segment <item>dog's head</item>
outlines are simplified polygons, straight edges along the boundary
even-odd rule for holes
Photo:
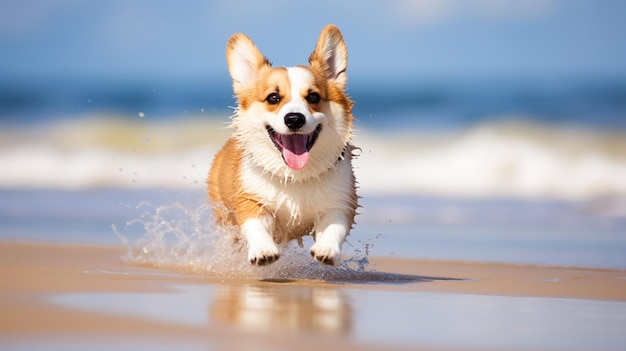
[[[265,171],[286,179],[301,180],[316,177],[334,166],[352,136],[352,103],[345,93],[346,83],[347,51],[342,34],[336,26],[328,25],[323,29],[315,49],[309,58],[309,66],[280,67],[274,68],[245,34],[234,34],[227,44],[227,61],[238,106],[233,122],[239,146],[247,157],[251,158],[255,165],[263,167]]]

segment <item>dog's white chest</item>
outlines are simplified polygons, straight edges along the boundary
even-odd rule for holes
[[[242,169],[242,177],[244,192],[257,196],[267,210],[284,223],[297,226],[313,224],[330,209],[339,209],[347,206],[353,191],[352,177],[352,169],[349,158],[338,162],[336,167],[327,171],[318,178],[314,178],[304,181],[293,182],[288,180],[281,179],[268,173],[263,173],[261,167],[254,165],[250,162],[244,162]]]

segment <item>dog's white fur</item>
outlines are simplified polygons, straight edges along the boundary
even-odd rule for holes
[[[234,34],[227,44],[227,60],[235,94],[239,105],[233,118],[234,134],[216,156],[208,178],[210,197],[216,205],[214,212],[220,224],[236,226],[248,244],[248,258],[252,264],[261,265],[275,261],[280,254],[277,244],[295,239],[301,243],[302,235],[315,235],[315,243],[311,248],[311,254],[319,262],[332,265],[340,261],[341,247],[353,224],[357,206],[356,186],[351,163],[353,147],[349,142],[352,136],[352,103],[345,93],[346,82],[347,52],[343,38],[338,28],[330,24],[323,29],[314,52],[309,59],[310,66],[301,66],[273,68],[249,38],[242,34]],[[271,133],[276,133],[281,143],[298,133],[315,142],[305,155],[294,156],[299,162],[296,167],[288,162],[284,145],[276,144]],[[296,129],[287,126],[286,115],[295,112],[304,116],[303,124]],[[270,103],[270,93],[280,97],[279,103]]]

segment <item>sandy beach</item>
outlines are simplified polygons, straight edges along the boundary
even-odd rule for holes
[[[623,326],[626,309],[626,271],[616,270],[472,263],[385,258],[371,258],[370,266],[376,268],[352,275],[351,280],[331,281],[317,280],[264,280],[241,278],[231,279],[132,265],[122,260],[124,249],[113,246],[28,243],[4,240],[0,245],[0,268],[2,277],[0,297],[0,346],[4,349],[78,349],[87,345],[91,348],[168,349],[302,349],[504,349],[574,349],[617,350],[624,346]]]

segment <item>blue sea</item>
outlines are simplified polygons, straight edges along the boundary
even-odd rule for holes
[[[626,130],[626,77],[598,77],[560,78],[556,77],[464,78],[417,78],[401,80],[382,77],[367,79],[357,77],[349,82],[348,92],[355,102],[354,115],[359,119],[358,128],[394,131],[403,130],[445,130],[465,128],[481,124],[513,119],[523,119],[541,126],[574,127],[596,130]],[[132,119],[141,111],[154,120],[166,121],[196,116],[212,118],[230,115],[235,104],[228,76],[221,76],[208,79],[154,79],[129,77],[125,79],[53,78],[46,79],[9,77],[0,80],[0,122],[4,125],[20,125],[63,120],[78,120],[103,114]]]
[[[396,257],[614,268],[626,269],[626,79],[610,78],[479,78],[473,79],[351,80],[348,92],[355,102],[356,132],[354,143],[362,149],[354,163],[363,208],[347,245],[347,252]],[[173,220],[184,221],[206,202],[205,180],[213,156],[232,131],[227,126],[235,105],[228,77],[200,80],[127,79],[9,79],[0,81],[0,239],[120,244],[120,236],[133,242],[157,242],[161,233],[145,229],[161,220],[157,213],[186,209]],[[132,228],[138,219],[146,226]]]

